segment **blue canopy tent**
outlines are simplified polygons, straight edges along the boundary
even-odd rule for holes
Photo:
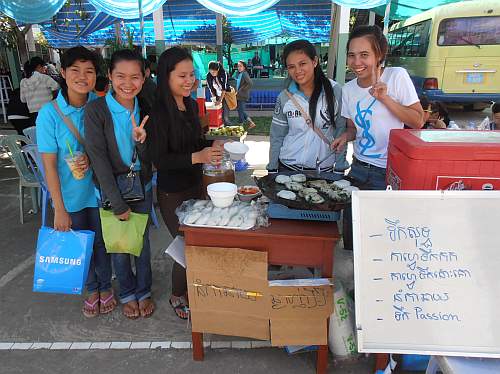
[[[329,37],[330,24],[331,0],[281,0],[280,2],[259,14],[244,16],[228,16],[228,26],[235,44],[239,44],[257,42],[281,35],[307,38],[314,42],[327,42]],[[80,44],[87,45],[103,45],[107,39],[113,39],[115,35],[114,23],[121,20],[114,17],[98,12],[88,1],[81,4],[87,17],[82,20],[80,7],[73,5],[64,8],[54,17],[53,21],[42,23],[43,32],[50,45],[59,48],[65,48]],[[197,0],[168,0],[163,6],[163,10],[165,37],[166,43],[215,44],[215,13],[202,6]],[[145,41],[147,45],[155,45],[152,14],[144,17]],[[134,44],[140,43],[139,32],[140,27],[138,19],[124,21],[125,27],[133,31]],[[125,30],[122,26],[122,37],[125,38]]]

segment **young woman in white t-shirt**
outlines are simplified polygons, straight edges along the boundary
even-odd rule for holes
[[[385,189],[386,185],[385,181],[389,136],[391,129],[403,129],[405,124],[412,128],[421,128],[423,124],[423,110],[412,82],[405,69],[398,67],[390,67],[384,68],[383,64],[388,50],[388,43],[380,28],[376,26],[360,26],[353,30],[348,41],[347,65],[356,74],[356,78],[345,85],[342,90],[342,116],[347,119],[347,126],[344,134],[332,142],[332,149],[339,151],[343,150],[348,141],[354,141],[354,156],[349,175],[360,189],[373,190]],[[345,248],[352,247],[352,233],[344,233],[344,242]],[[344,228],[351,231],[351,223],[344,222]],[[349,221],[350,215],[347,209],[343,216]]]

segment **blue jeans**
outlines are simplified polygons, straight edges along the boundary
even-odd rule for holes
[[[364,165],[355,159],[354,159],[348,176],[353,179],[353,184],[361,190],[386,190],[386,169],[377,167]],[[350,205],[343,210],[343,235],[344,249],[349,250],[353,249],[352,217],[352,207]]]
[[[151,297],[152,275],[150,255],[149,228],[149,221],[144,233],[143,242],[143,247],[139,257],[134,257],[135,263],[136,274],[133,273],[131,263],[131,254],[111,254],[114,267],[119,284],[119,299],[122,304],[135,300],[140,301]],[[150,214],[152,203],[152,189],[145,192],[145,201],[129,204],[131,211],[137,213]]]
[[[92,230],[95,234],[93,249],[93,253],[90,264],[89,271],[86,283],[86,288],[88,293],[111,291],[111,278],[112,274],[111,265],[111,257],[107,254],[102,234],[101,223],[98,208],[86,208],[77,212],[69,213],[72,221],[72,229],[77,230]]]
[[[225,99],[224,99],[222,104],[223,108],[223,122],[225,126],[230,126],[231,124],[230,117],[229,119],[230,114],[230,110],[227,103]]]
[[[237,100],[237,109],[240,123],[244,123],[248,118],[248,116],[245,111],[246,107],[246,102],[241,100]]]

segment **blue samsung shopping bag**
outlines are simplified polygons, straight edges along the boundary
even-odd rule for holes
[[[93,249],[94,236],[94,232],[85,230],[76,231],[60,232],[48,227],[41,227],[39,230],[35,262],[33,288],[33,292],[38,292],[72,294],[81,294],[86,281]]]

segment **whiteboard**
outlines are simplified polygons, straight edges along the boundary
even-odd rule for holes
[[[500,358],[500,192],[492,191],[357,191],[352,195],[353,217],[356,325],[359,352],[390,353],[408,353]]]

